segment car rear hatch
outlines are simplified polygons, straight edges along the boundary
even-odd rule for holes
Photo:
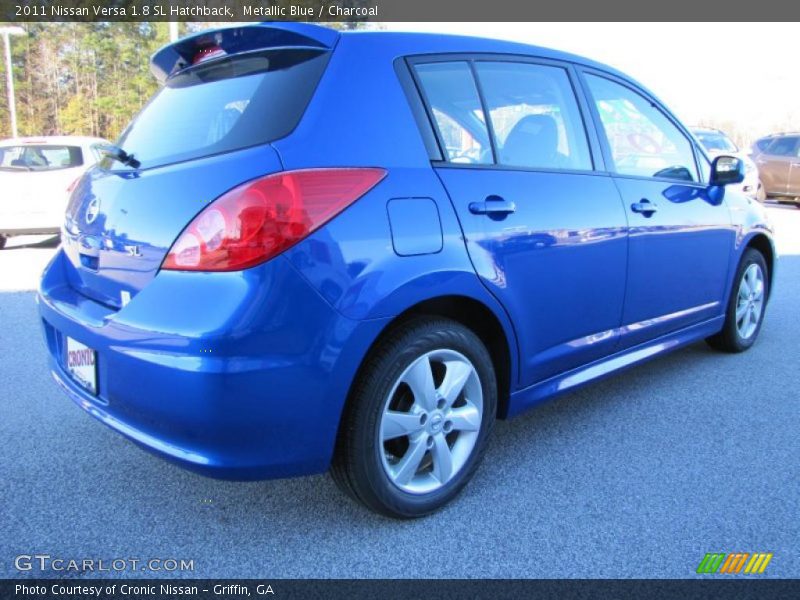
[[[171,245],[197,213],[218,197],[241,183],[282,170],[280,158],[270,143],[289,134],[298,123],[324,71],[339,34],[329,29],[299,24],[249,25],[202,33],[161,49],[151,59],[151,71],[164,85],[121,135],[114,158],[107,157],[84,177],[74,191],[66,215],[63,239],[69,283],[83,295],[117,309],[154,279]]]

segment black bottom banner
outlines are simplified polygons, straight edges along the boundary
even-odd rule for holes
[[[733,600],[744,599],[775,600],[800,598],[800,580],[591,580],[587,579],[573,580],[290,580],[286,579],[244,580],[76,580],[22,579],[16,580],[0,580],[0,596],[3,600],[16,599],[141,599],[164,600],[168,599],[257,598],[303,599],[374,598],[379,600],[450,599],[458,598],[503,600],[542,599],[651,599],[704,600],[718,599]]]

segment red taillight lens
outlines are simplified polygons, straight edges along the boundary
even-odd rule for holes
[[[67,188],[66,190],[68,194],[71,194],[77,185],[81,178],[82,177],[77,177],[77,178],[73,180]]]
[[[336,168],[292,171],[271,175],[237,187],[223,195],[198,214],[175,242],[161,267],[168,270],[214,271],[229,271],[245,269],[270,259],[306,237],[374,187],[385,175],[385,170],[374,168]]]

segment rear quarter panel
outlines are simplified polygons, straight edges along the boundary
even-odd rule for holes
[[[378,186],[322,228],[286,253],[293,266],[346,318],[362,320],[394,317],[420,302],[443,295],[462,295],[481,302],[493,312],[504,328],[512,358],[512,381],[516,381],[517,347],[513,328],[503,308],[480,282],[469,259],[460,226],[449,198],[430,165],[427,152],[407,99],[394,68],[394,60],[408,52],[390,45],[373,45],[369,36],[351,35],[341,39],[301,122],[291,136],[273,143],[286,169],[357,166],[385,168],[388,175]],[[442,232],[441,249],[435,252],[410,256],[398,256],[393,245],[387,203],[398,198],[429,198],[436,204]]]

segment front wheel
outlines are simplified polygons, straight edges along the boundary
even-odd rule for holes
[[[767,198],[766,189],[761,180],[760,179],[758,183],[757,194],[757,200],[762,203],[766,202]]]
[[[414,320],[389,334],[368,357],[349,400],[340,431],[332,471],[335,481],[348,494],[374,511],[394,518],[412,518],[426,515],[442,507],[454,498],[473,475],[480,461],[495,419],[497,402],[496,380],[491,358],[483,343],[473,332],[459,323],[447,319],[422,317]]]
[[[759,334],[762,323],[769,291],[768,272],[763,254],[752,248],[747,248],[738,267],[734,286],[728,305],[724,325],[721,332],[706,339],[711,347],[728,352],[741,352],[751,347]]]
[[[4,248],[7,242],[7,237],[5,236],[0,235],[0,250]]]

